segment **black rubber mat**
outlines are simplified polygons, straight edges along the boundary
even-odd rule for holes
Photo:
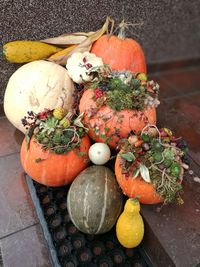
[[[67,210],[66,199],[69,186],[65,186],[56,188],[47,187],[34,182],[27,176],[26,178],[35,207],[41,224],[43,229],[52,260],[52,265],[55,267],[63,266],[61,267],[83,267],[81,266],[90,267],[109,267],[113,266],[124,267],[152,267],[152,264],[145,255],[144,251],[139,247],[132,249],[127,249],[121,246],[118,241],[115,234],[115,227],[107,233],[100,235],[88,235],[81,232],[74,226],[69,217]]]

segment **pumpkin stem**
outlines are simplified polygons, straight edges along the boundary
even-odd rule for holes
[[[111,27],[109,32],[109,27],[107,27],[107,36],[111,36],[113,34],[114,24],[115,23],[114,19],[109,18],[109,22],[111,23]]]
[[[138,203],[139,201],[140,196],[138,195],[133,198],[131,198],[131,201],[134,203]]]
[[[125,30],[129,28],[130,26],[133,27],[138,26],[142,26],[143,24],[143,22],[137,23],[132,23],[126,22],[125,23],[124,18],[119,25],[118,27],[119,29],[118,38],[122,39],[123,41],[126,37],[125,34]]]

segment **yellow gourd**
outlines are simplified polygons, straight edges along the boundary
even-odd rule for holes
[[[47,58],[53,54],[54,54],[64,49],[55,46],[37,41],[11,41],[13,42],[6,43],[3,47],[3,53],[5,57],[9,62],[16,63],[24,63],[42,59]]]
[[[136,199],[128,199],[125,204],[124,210],[120,216],[119,217],[116,226],[116,233],[118,240],[122,246],[126,247],[127,248],[133,248],[139,245],[141,242],[143,238],[144,234],[144,225],[142,217],[139,212],[140,212],[140,204],[138,200]]]

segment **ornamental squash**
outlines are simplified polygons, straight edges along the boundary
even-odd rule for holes
[[[93,54],[86,51],[87,52],[81,53],[82,52],[77,52],[71,55],[67,62],[66,66],[69,75],[74,82],[80,84],[84,83],[89,82],[93,79],[92,75],[90,75],[90,71],[92,68],[96,68],[99,66],[103,65],[102,59],[97,57]]]
[[[50,56],[55,53],[62,51],[64,49],[55,46],[37,41],[23,41],[17,40],[19,41],[14,41],[7,43],[3,46],[3,53],[7,60],[13,63],[25,63],[30,62],[36,60],[48,58]]]
[[[144,234],[144,223],[141,215],[140,214],[140,204],[137,199],[128,199],[125,204],[124,209],[122,213],[119,217],[116,224],[116,232],[117,238],[121,245],[127,248],[133,248],[138,246],[141,242],[143,238]]]
[[[96,165],[103,165],[109,161],[111,156],[111,152],[109,147],[108,145],[104,143],[98,142],[99,143],[95,143],[90,147],[89,152],[89,157],[92,162]]]
[[[90,52],[95,54],[96,56],[101,57],[104,63],[109,65],[114,70],[128,70],[134,73],[138,72],[142,72],[146,73],[146,63],[144,53],[142,48],[139,43],[134,40],[130,38],[126,38],[125,33],[125,28],[127,27],[126,23],[122,22],[119,26],[120,30],[118,36],[112,35],[104,35],[97,40],[93,45]]]
[[[26,115],[28,111],[32,111],[38,113],[46,108],[49,109],[53,109],[60,106],[69,110],[72,108],[74,101],[73,92],[74,94],[74,85],[68,74],[66,69],[54,63],[46,61],[40,60],[41,61],[36,61],[26,64],[21,67],[13,74],[9,80],[5,93],[4,100],[4,107],[5,113],[9,121],[17,128],[24,133],[26,131],[21,122],[21,119]]]
[[[90,140],[86,134],[82,139],[79,148],[76,148],[70,151],[65,154],[56,154],[51,151],[43,149],[41,144],[40,144],[32,137],[28,149],[27,144],[25,138],[22,144],[21,151],[21,162],[24,169],[27,174],[33,179],[39,183],[43,184],[47,186],[60,186],[71,183],[81,171],[87,167],[88,163],[88,152],[90,145]]]
[[[104,233],[110,230],[114,225],[118,217],[121,210],[122,204],[122,195],[117,184],[114,174],[111,170],[103,166],[96,166],[92,165],[94,166],[89,167],[79,174],[76,179],[72,183],[68,192],[67,201],[67,206],[70,217],[75,226],[81,231],[85,233],[94,234],[99,234]]]

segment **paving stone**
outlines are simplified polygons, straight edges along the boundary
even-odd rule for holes
[[[150,80],[153,80],[158,83],[160,87],[159,92],[159,97],[160,101],[161,101],[166,98],[169,98],[179,95],[179,93],[177,89],[173,87],[174,86],[170,84],[164,79],[162,74],[158,76],[155,76],[151,75],[147,78]]]
[[[200,263],[200,187],[200,183],[194,181],[193,177],[188,174],[185,178],[183,185],[184,191],[183,197],[184,203],[183,205],[172,205],[164,206],[160,212],[156,212],[159,205],[142,205],[141,210],[146,222],[148,222],[147,227],[147,231],[151,230],[151,235],[145,233],[144,246],[148,254],[150,254],[155,266],[165,266],[188,267],[193,267]],[[164,264],[162,254],[168,260]],[[152,239],[156,240],[153,244]]]
[[[196,92],[200,90],[200,78],[199,80],[200,74],[200,68],[195,69],[197,70],[193,70],[189,71],[187,70],[179,72],[175,72],[168,74],[166,74],[162,76],[168,84],[172,86],[178,90],[180,94],[188,94],[194,92]]]
[[[6,117],[1,117],[3,118],[0,118],[0,156],[2,156],[17,152],[21,151],[20,150],[21,144],[24,137],[24,135],[19,131],[8,121]]]
[[[169,127],[175,132],[176,136],[181,136],[187,141],[189,148],[189,152],[196,161],[200,164],[200,105],[199,104],[191,99],[195,99],[195,95],[192,98],[184,97],[168,101],[167,100],[163,100],[158,109],[157,114],[158,120],[158,124],[163,127]]]
[[[19,154],[15,154],[0,158],[0,219],[0,238],[7,235],[12,233],[38,222],[38,221],[28,189],[24,176],[22,167],[21,167]]]
[[[0,240],[0,245],[2,253],[3,261],[3,266],[6,267],[52,267],[48,254],[48,252],[40,225],[37,224],[24,230],[18,232],[11,235]]]

